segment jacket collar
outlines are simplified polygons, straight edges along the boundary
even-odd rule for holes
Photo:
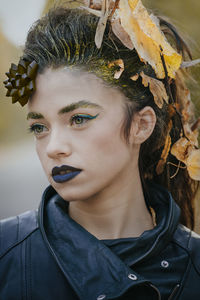
[[[43,237],[48,248],[67,279],[81,300],[86,299],[96,300],[101,295],[106,295],[106,299],[111,299],[119,297],[132,286],[146,282],[148,281],[133,271],[134,265],[143,262],[161,251],[172,238],[174,232],[177,226],[180,214],[179,209],[168,192],[163,188],[154,184],[148,186],[150,205],[155,209],[157,226],[153,230],[145,231],[139,238],[128,239],[128,243],[125,243],[117,255],[110,249],[106,246],[104,242],[99,240],[70,218],[67,212],[68,208],[67,204],[55,191],[51,186],[47,188],[43,195],[39,210],[39,224]]]

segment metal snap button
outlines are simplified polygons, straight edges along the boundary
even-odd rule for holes
[[[161,266],[164,268],[168,268],[169,266],[169,262],[165,260],[164,259],[161,263]]]
[[[134,274],[130,274],[129,273],[128,278],[132,280],[137,280],[137,276]]]
[[[106,298],[106,295],[101,295],[97,297],[97,300],[102,300]]]

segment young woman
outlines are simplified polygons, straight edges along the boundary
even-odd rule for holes
[[[79,9],[55,8],[34,24],[29,32],[23,54],[17,66],[12,64],[5,84],[13,101],[28,105],[27,117],[31,131],[35,136],[37,153],[50,184],[44,193],[38,210],[25,213],[16,217],[1,221],[0,246],[0,299],[64,300],[141,299],[166,299],[197,300],[200,296],[200,237],[190,230],[194,225],[194,199],[198,187],[199,173],[199,152],[197,142],[197,130],[199,122],[195,120],[188,90],[185,86],[182,67],[190,65],[184,61],[190,52],[172,25],[160,18],[150,17],[140,1],[87,1],[87,7]],[[177,51],[172,47],[164,36],[164,33],[177,43]]]

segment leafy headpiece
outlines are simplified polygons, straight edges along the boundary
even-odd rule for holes
[[[200,62],[200,59],[188,62],[183,62],[181,54],[177,53],[168,42],[161,30],[158,18],[153,15],[149,15],[141,0],[85,0],[86,8],[89,12],[99,17],[95,38],[96,48],[100,48],[102,43],[107,21],[109,20],[111,25],[112,31],[122,43],[125,46],[131,50],[135,48],[141,61],[150,65],[154,70],[157,78],[150,77],[142,71],[132,76],[131,79],[136,82],[140,76],[142,79],[142,83],[145,87],[149,87],[151,93],[157,106],[162,109],[164,102],[167,102],[170,120],[168,124],[168,132],[163,150],[159,161],[156,168],[157,174],[162,174],[170,151],[179,161],[178,169],[186,167],[191,178],[195,180],[200,180],[200,149],[198,149],[198,128],[200,124],[200,119],[196,120],[191,126],[189,125],[190,117],[190,110],[192,105],[189,90],[183,87],[179,92],[179,97],[178,102],[173,99],[172,93],[170,87],[170,82],[178,76],[179,69],[192,66]],[[181,122],[182,130],[180,138],[176,143],[172,145],[170,133],[172,128],[172,118],[176,113]],[[124,71],[124,62],[120,59],[116,61],[110,62],[109,67],[118,63],[119,69],[114,75],[117,80]],[[184,162],[184,166],[180,165]]]

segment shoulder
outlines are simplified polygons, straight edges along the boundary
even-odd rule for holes
[[[17,216],[6,219],[0,221],[0,258],[5,254],[12,248],[21,242],[25,239],[34,231],[38,228],[38,214],[37,210],[32,210],[34,211],[28,211]]]
[[[199,235],[186,227],[182,225],[179,225],[174,235],[173,241],[181,247],[185,249],[188,253],[195,267],[199,274],[200,274],[200,235]]]

